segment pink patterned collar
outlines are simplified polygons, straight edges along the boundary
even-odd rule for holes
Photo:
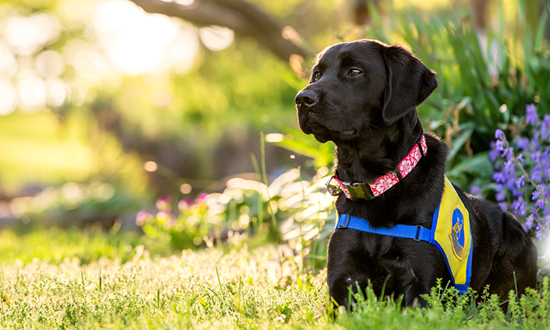
[[[327,189],[331,195],[336,196],[343,192],[346,197],[353,200],[358,199],[372,199],[379,196],[392,187],[409,174],[414,168],[422,157],[426,155],[427,151],[427,144],[424,136],[423,135],[421,141],[415,144],[409,153],[399,164],[397,172],[391,171],[379,178],[373,183],[349,183],[340,181],[334,174],[327,183]],[[331,184],[332,180],[336,181],[337,185]]]

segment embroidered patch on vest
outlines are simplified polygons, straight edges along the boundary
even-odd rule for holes
[[[453,251],[454,255],[461,261],[463,257],[464,245],[464,218],[462,214],[458,208],[455,208],[452,215],[452,226],[450,230],[449,237],[451,239]]]

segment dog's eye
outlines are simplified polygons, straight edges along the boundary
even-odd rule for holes
[[[356,69],[351,69],[349,72],[350,75],[355,76],[356,76],[362,73],[360,70]]]
[[[315,72],[313,76],[313,81],[316,81],[320,79],[321,77],[321,76],[320,72]]]

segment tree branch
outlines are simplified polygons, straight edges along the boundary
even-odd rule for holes
[[[255,38],[260,44],[269,49],[278,57],[287,62],[292,54],[297,54],[305,57],[308,53],[290,40],[283,38],[282,31],[282,26],[275,22],[266,12],[255,6],[243,0],[197,0],[191,5],[187,6],[174,2],[170,2],[159,0],[130,0],[149,13],[155,13],[162,14],[173,17],[177,17],[189,22],[194,25],[201,27],[216,25],[226,27],[233,30],[238,34]]]

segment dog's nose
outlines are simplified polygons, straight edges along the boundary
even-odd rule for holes
[[[314,92],[310,90],[301,90],[296,96],[295,101],[297,106],[299,107],[306,108],[310,108],[316,104],[318,99],[318,95]]]

